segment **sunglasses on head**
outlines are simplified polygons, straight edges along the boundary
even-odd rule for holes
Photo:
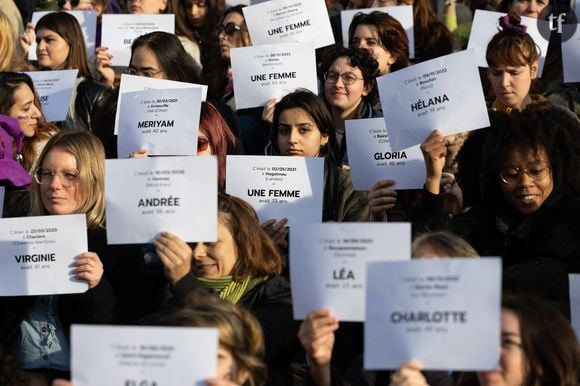
[[[224,25],[218,26],[218,27],[215,32],[215,36],[218,37],[223,31],[226,35],[231,36],[237,31],[241,30],[241,27],[232,22],[231,22]]]
[[[209,146],[209,141],[207,138],[199,137],[198,136],[197,147],[197,153],[199,153],[207,150]]]

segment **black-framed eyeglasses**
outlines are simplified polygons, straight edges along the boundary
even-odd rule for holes
[[[79,179],[80,175],[78,171],[74,170],[69,170],[55,171],[47,169],[37,168],[34,173],[34,177],[37,183],[42,185],[45,184],[50,184],[53,180],[54,176],[57,175],[59,179],[62,186],[67,188],[75,184]]]
[[[536,181],[542,181],[549,175],[550,167],[544,164],[528,167],[530,168],[511,167],[505,168],[500,170],[499,175],[501,180],[506,184],[510,185],[515,183],[521,178],[522,174],[525,174],[533,180]]]
[[[215,32],[215,36],[218,37],[222,32],[229,36],[231,36],[236,32],[241,30],[241,27],[232,22],[231,22],[224,25],[222,25],[218,26]]]
[[[146,77],[151,78],[163,72],[163,70],[148,69],[140,70],[133,67],[129,67],[128,69],[127,67],[126,73],[130,75],[134,75]]]
[[[329,82],[331,83],[335,83],[337,82],[339,77],[341,78],[343,83],[346,85],[350,85],[354,84],[357,80],[364,80],[364,78],[360,77],[359,77],[353,72],[347,72],[340,74],[334,71],[333,71],[328,70],[324,75],[324,80]]]

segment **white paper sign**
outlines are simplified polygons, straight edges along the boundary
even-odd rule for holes
[[[0,249],[2,253],[0,260],[0,296],[52,295],[57,294],[82,293],[88,290],[88,284],[84,281],[74,279],[71,273],[71,264],[80,253],[88,252],[86,218],[84,214],[69,215],[26,217],[0,219]]]
[[[278,219],[287,218],[289,227],[296,224],[322,222],[323,175],[324,171],[324,158],[273,156],[227,156],[226,181],[226,192],[247,201],[256,211],[261,222],[273,218]]]
[[[72,381],[75,386],[133,385],[180,386],[203,385],[207,379],[216,377],[217,371],[218,330],[214,328],[129,326],[71,325],[71,359]]]
[[[67,115],[74,86],[75,82],[77,78],[78,70],[43,71],[26,72],[31,78],[34,84],[35,90],[39,97],[44,115],[46,121],[51,122],[64,121]]]
[[[202,157],[150,157],[139,159],[106,159],[106,182],[105,187],[106,207],[107,239],[109,244],[149,243],[160,231],[169,231],[179,235],[185,242],[215,241],[217,237],[217,161],[215,155]]]
[[[0,218],[2,218],[3,214],[4,204],[5,188],[6,187],[0,186]]]
[[[563,78],[565,83],[573,83],[580,82],[580,23],[575,26],[567,25],[563,25],[564,31],[564,35],[567,35],[566,31],[572,28],[576,28],[574,34],[568,39],[561,42],[563,69]],[[577,0],[577,7],[580,3],[580,0]]]
[[[173,34],[175,31],[175,18],[173,14],[157,14],[153,15],[145,14],[103,14],[102,19],[102,33],[101,46],[108,48],[112,56],[111,62],[113,66],[126,66],[130,65],[131,47],[133,40],[142,35],[152,32],[159,31]]]
[[[323,224],[303,224],[290,232],[290,272],[292,291],[294,318],[300,320],[305,319],[310,311],[321,308],[329,308],[340,321],[364,321],[365,311],[366,263],[372,261],[409,260],[411,255],[411,223],[325,223]]]
[[[360,13],[369,14],[375,11],[387,13],[398,21],[404,29],[409,41],[409,57],[414,59],[415,55],[414,48],[415,50],[413,26],[414,25],[413,18],[413,6],[393,6],[389,7],[367,8],[341,11],[341,22],[343,43],[346,48],[349,44],[349,38],[348,34],[350,25],[355,14]]]
[[[197,151],[197,142],[201,103],[201,88],[189,88],[187,89],[157,90],[140,91],[122,94],[123,106],[120,116],[118,142],[118,157],[123,158],[132,152],[142,148],[147,149],[150,155],[195,155]]]
[[[381,104],[392,150],[398,151],[422,143],[434,129],[439,129],[445,136],[489,126],[489,118],[473,50],[467,50],[433,59],[377,78]]]
[[[122,95],[125,93],[149,90],[176,89],[191,88],[202,88],[202,101],[205,101],[207,96],[207,86],[183,82],[138,76],[123,74],[121,77],[119,89],[119,100],[116,112],[114,133],[118,135],[119,114],[122,108]]]
[[[580,342],[580,274],[569,274],[569,280],[570,302],[571,322],[577,337]]]
[[[287,43],[286,44],[270,45],[235,48],[231,50],[231,60],[235,93],[236,109],[264,106],[269,99],[274,98],[279,100],[285,95],[299,88],[305,88],[317,94],[318,90],[316,71],[315,50],[309,43]]]
[[[335,43],[324,0],[273,0],[243,8],[244,16],[253,45],[258,45],[295,42],[308,42],[316,48],[327,46]]]
[[[351,175],[355,190],[369,190],[376,182],[386,179],[393,179],[397,182],[393,187],[398,190],[407,189],[421,189],[425,183],[426,171],[422,153],[418,145],[399,151],[391,151],[387,131],[383,117],[366,119],[345,120],[345,130]]]
[[[506,13],[487,11],[477,9],[475,13],[468,43],[467,49],[474,49],[476,57],[476,62],[479,67],[489,67],[486,58],[486,52],[488,44],[494,35],[499,32],[499,18],[506,15]],[[521,19],[521,24],[527,27],[527,32],[532,38],[539,48],[540,53],[538,75],[541,77],[548,48],[548,41],[541,34],[539,28],[539,24],[546,24],[542,27],[545,31],[549,30],[548,21],[523,16]]]
[[[97,16],[95,11],[62,11],[68,13],[75,17],[79,23],[83,34],[88,58],[93,57],[96,49],[96,36]],[[33,13],[31,20],[32,24],[36,25],[39,20],[45,15],[54,12],[52,11],[39,11]],[[31,62],[37,60],[36,51],[37,44],[35,40],[29,48],[28,57]]]
[[[369,370],[384,369],[395,369],[403,363],[412,360],[420,362],[427,370],[493,370],[498,365],[500,346],[501,258],[454,259],[442,260],[415,260],[407,262],[375,262],[367,264],[367,305],[366,309],[364,367]]]

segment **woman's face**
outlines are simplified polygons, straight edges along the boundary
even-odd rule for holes
[[[280,113],[279,120],[277,140],[278,145],[281,155],[290,156],[319,157],[321,147],[327,144],[329,139],[327,133],[322,133],[319,129],[310,115],[304,110],[300,108],[293,108],[284,110]]]
[[[190,20],[192,25],[197,28],[201,26],[205,19],[209,9],[208,0],[188,0],[187,3],[187,8],[189,11]]]
[[[510,9],[515,12],[519,16],[524,16],[538,19],[541,13],[549,4],[549,0],[514,0]]]
[[[376,27],[377,26],[362,24],[357,26],[353,35],[351,46],[354,47],[361,48],[369,50],[373,57],[379,64],[379,71],[381,75],[383,75],[390,72],[390,67],[397,59],[383,46]]]
[[[218,41],[222,58],[229,61],[230,59],[230,49],[235,48],[244,47],[250,44],[247,38],[244,34],[247,34],[243,27],[244,23],[244,17],[236,12],[233,12],[226,15],[221,25],[222,26],[221,31],[218,35]],[[231,23],[236,27],[229,35],[224,28],[224,27]]]
[[[213,150],[206,131],[200,127],[199,129],[198,136],[197,155],[200,156],[211,155],[213,154]]]
[[[41,113],[34,103],[35,95],[26,83],[22,83],[14,92],[14,103],[10,109],[9,116],[18,120],[21,130],[26,137],[34,137],[38,123],[38,119],[41,117]]]
[[[167,79],[167,75],[161,66],[155,53],[149,48],[145,46],[138,46],[133,52],[129,69],[130,70],[137,75],[147,77],[162,79]]]
[[[55,215],[77,213],[82,205],[84,200],[80,193],[77,163],[76,158],[70,153],[58,148],[52,148],[46,155],[42,163],[40,174],[45,176],[40,179],[44,181],[40,186],[40,191],[43,204],[48,213]],[[52,172],[55,175],[51,176]]]
[[[333,110],[338,110],[342,115],[347,116],[356,110],[362,100],[370,91],[370,87],[365,84],[361,70],[357,67],[351,67],[349,58],[345,57],[338,57],[329,68],[328,73],[338,75],[337,80],[333,82],[326,79],[324,87],[326,99],[331,106]],[[356,78],[352,84],[345,84],[342,75],[348,73],[354,74]]]
[[[60,35],[53,31],[45,28],[36,31],[36,38],[37,46],[36,51],[39,67],[51,70],[56,70],[64,67],[65,63],[67,62],[70,51],[70,46]]]
[[[488,78],[491,84],[495,94],[499,101],[506,106],[521,110],[527,106],[531,101],[529,94],[532,81],[537,75],[537,63],[531,66],[527,65],[521,66],[500,66],[490,67],[488,71]]]
[[[162,13],[166,9],[167,5],[167,0],[128,0],[128,9],[131,14],[157,14]]]
[[[480,386],[523,386],[526,375],[526,361],[524,353],[522,349],[522,340],[519,320],[516,314],[509,310],[503,308],[501,318],[501,350],[499,367],[495,371],[482,372],[476,373]]]
[[[503,161],[500,165],[500,172],[499,181],[502,193],[507,202],[521,213],[527,215],[531,214],[541,207],[551,194],[554,186],[550,161],[546,152],[543,148],[537,150],[531,149],[527,149],[515,148]]]
[[[198,276],[206,278],[218,278],[230,275],[238,257],[238,250],[236,242],[233,236],[226,225],[226,214],[218,213],[218,236],[216,242],[198,242],[193,249],[194,267],[195,272]]]

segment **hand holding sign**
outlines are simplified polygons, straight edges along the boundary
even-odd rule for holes
[[[157,236],[153,242],[157,254],[160,258],[164,266],[165,275],[171,284],[175,284],[191,271],[191,267],[193,254],[192,248],[180,238],[180,237],[169,232],[162,232]]]
[[[379,181],[370,188],[368,195],[368,199],[371,216],[371,221],[387,221],[387,216],[386,212],[395,206],[397,193],[392,187],[395,183],[395,181],[391,179]]]
[[[434,130],[421,145],[421,150],[424,156],[427,172],[425,187],[428,191],[434,194],[439,194],[440,188],[440,184],[443,168],[445,164],[446,149],[445,144],[445,139],[439,130]]]
[[[79,255],[72,265],[75,278],[80,280],[84,280],[88,283],[89,289],[96,287],[102,278],[104,271],[103,265],[97,254],[93,252],[86,252]]]
[[[339,327],[338,319],[327,309],[318,309],[309,313],[307,317],[301,324],[298,334],[299,339],[311,363],[310,368],[310,374],[316,384],[330,384],[331,378],[331,374],[330,365],[335,338],[335,332]]]

